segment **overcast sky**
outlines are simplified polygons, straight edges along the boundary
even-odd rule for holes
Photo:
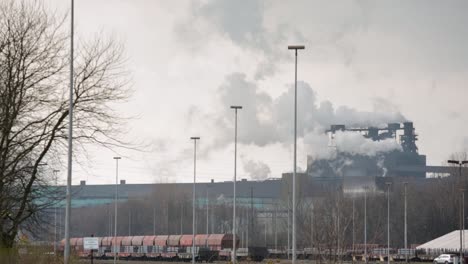
[[[319,147],[328,144],[312,134],[331,123],[347,123],[378,124],[389,121],[412,120],[419,135],[419,152],[427,155],[429,164],[440,165],[452,152],[464,150],[468,144],[468,117],[464,114],[468,79],[468,1],[364,1],[297,1],[213,0],[191,1],[119,0],[75,0],[76,33],[79,39],[111,35],[125,44],[135,93],[131,101],[119,107],[122,114],[139,117],[128,123],[131,131],[125,138],[150,144],[146,153],[122,151],[123,158],[120,162],[120,177],[130,183],[173,182],[191,181],[193,170],[193,143],[188,139],[192,136],[201,136],[197,175],[200,181],[231,181],[233,173],[233,112],[228,108],[232,104],[244,105],[244,109],[239,112],[239,178],[251,178],[252,174],[279,178],[283,172],[292,170],[293,108],[294,55],[286,49],[288,44],[303,44],[307,48],[299,53],[298,79],[299,83],[299,117],[298,166],[305,169],[307,154],[315,155]],[[114,154],[104,150],[92,150],[92,159],[74,173],[74,184],[83,179],[95,184],[114,182]],[[50,8],[67,13],[69,0],[44,0]]]

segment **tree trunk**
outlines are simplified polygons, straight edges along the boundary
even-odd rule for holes
[[[12,236],[8,234],[2,233],[0,237],[0,264],[4,264],[9,263],[9,264],[18,263],[18,254],[17,249],[13,247],[14,243],[14,240],[15,236]]]

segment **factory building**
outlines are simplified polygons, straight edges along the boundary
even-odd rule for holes
[[[364,137],[374,141],[389,140],[395,140],[401,147],[400,149],[382,153],[373,156],[345,153],[338,150],[334,159],[325,159],[313,160],[309,157],[306,171],[302,173],[297,173],[297,188],[299,197],[320,197],[331,191],[355,192],[366,188],[383,191],[386,181],[409,181],[416,182],[425,180],[428,173],[451,175],[459,172],[452,167],[438,166],[426,166],[426,156],[418,153],[417,141],[418,137],[412,122],[400,123],[391,123],[384,127],[348,127],[344,125],[333,125],[326,131],[332,140],[338,131],[346,131],[359,133]],[[237,182],[237,203],[241,206],[250,206],[267,210],[278,200],[286,201],[290,194],[292,183],[292,172],[283,173],[282,178],[269,179],[262,181],[250,181],[243,179]],[[153,194],[169,189],[181,195],[192,195],[192,183],[127,184],[123,179],[118,186],[119,201],[126,201],[130,199],[142,199]],[[88,185],[83,180],[80,185],[72,186],[72,207],[86,207],[114,203],[115,185]],[[202,205],[210,199],[222,203],[232,203],[233,192],[232,181],[218,182],[212,180],[210,183],[196,183],[197,197],[197,204]]]

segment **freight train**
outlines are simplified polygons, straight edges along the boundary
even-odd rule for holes
[[[181,261],[189,261],[192,259],[193,241],[193,235],[154,235],[150,236],[129,236],[107,237],[98,237],[99,249],[92,252],[83,248],[83,238],[70,238],[70,246],[72,254],[76,255],[82,258],[88,258],[92,256],[98,259],[110,259],[117,255],[120,259],[137,260],[135,259],[150,260]],[[195,236],[195,259],[199,262],[205,261],[210,262],[217,260],[229,260],[231,257],[231,253],[234,240],[232,234],[199,234]],[[268,255],[267,248],[251,247],[242,250],[242,254],[237,255],[238,259],[261,261]],[[64,239],[60,243],[60,250],[63,251],[64,245]],[[239,239],[236,235],[236,249],[239,244]]]

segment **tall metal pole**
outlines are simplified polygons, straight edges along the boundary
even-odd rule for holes
[[[277,249],[277,205],[275,202],[274,222],[274,234],[275,252]]]
[[[196,191],[195,187],[196,181],[196,144],[200,137],[191,137],[190,139],[194,141],[194,171],[193,186],[192,215],[192,234],[193,232],[192,241],[192,264],[195,264],[195,232],[196,234],[195,225],[195,203],[196,195],[195,191]]]
[[[462,227],[463,219],[463,215],[462,211],[463,211],[462,205],[462,201],[460,201],[460,213],[459,211],[460,219],[460,251],[459,256],[460,254],[460,259],[459,263],[463,263],[461,262],[463,259],[463,225]],[[462,182],[462,175],[461,171],[462,167],[462,163],[459,163],[459,170],[460,186]],[[463,194],[463,192],[461,193]],[[463,195],[461,196],[463,197]]]
[[[117,208],[118,198],[118,161],[122,158],[120,157],[115,157],[112,159],[115,159],[116,163],[116,179],[115,188],[114,207],[114,239],[112,244],[114,245],[114,264],[118,263],[117,262],[117,252],[119,248],[118,247],[115,243],[116,243],[117,231],[117,214],[118,206]]]
[[[367,188],[365,188],[364,193],[364,254],[365,262],[366,264],[368,260],[367,253]]]
[[[462,245],[462,250],[464,256],[465,246],[465,191],[466,190],[462,189],[462,222],[462,240],[463,240]]]
[[[70,80],[69,103],[69,122],[68,145],[68,161],[67,176],[66,199],[65,222],[65,238],[64,259],[64,263],[67,264],[69,263],[70,253],[70,225],[71,203],[71,192],[72,170],[72,154],[73,120],[73,102],[74,80],[73,82],[74,74],[74,64],[73,66],[74,58],[74,0],[71,0],[71,18],[70,53]]]
[[[232,259],[232,263],[235,264],[237,259],[236,256],[236,240],[237,242],[236,235],[236,186],[237,164],[237,111],[243,107],[241,106],[231,106],[230,108],[235,110],[235,126],[234,147],[234,170],[233,191],[233,221],[232,225],[233,229],[233,246]]]
[[[292,49],[295,50],[295,78],[294,111],[294,148],[293,171],[293,181],[292,196],[293,194],[292,201],[293,206],[292,233],[292,237],[293,235],[292,242],[293,252],[292,259],[292,263],[295,264],[296,258],[296,180],[297,158],[297,102],[297,50],[306,48],[303,46],[288,46],[288,49]]]
[[[352,255],[353,257],[352,262],[354,262],[355,244],[355,211],[355,198],[353,195],[352,200]]]
[[[391,183],[386,183],[387,187],[387,264],[390,264],[390,197],[389,193],[390,191],[390,187]]]
[[[184,234],[183,233],[183,201],[181,204],[181,208],[180,223],[180,235]]]
[[[408,182],[404,182],[404,238],[405,256],[405,261],[407,264],[408,260],[408,253],[407,236],[407,186]]]
[[[56,257],[57,251],[56,253],[57,249],[57,204],[55,204],[54,209],[54,254]],[[55,181],[56,191],[57,189],[58,184],[57,181],[57,173],[60,171],[58,170],[53,170]]]
[[[206,233],[208,236],[209,232],[209,198],[208,191],[208,187],[207,185],[206,194]]]
[[[288,198],[287,215],[287,249],[286,255],[287,253],[287,258],[289,261],[291,247],[290,244],[290,210],[290,194],[288,189]]]

